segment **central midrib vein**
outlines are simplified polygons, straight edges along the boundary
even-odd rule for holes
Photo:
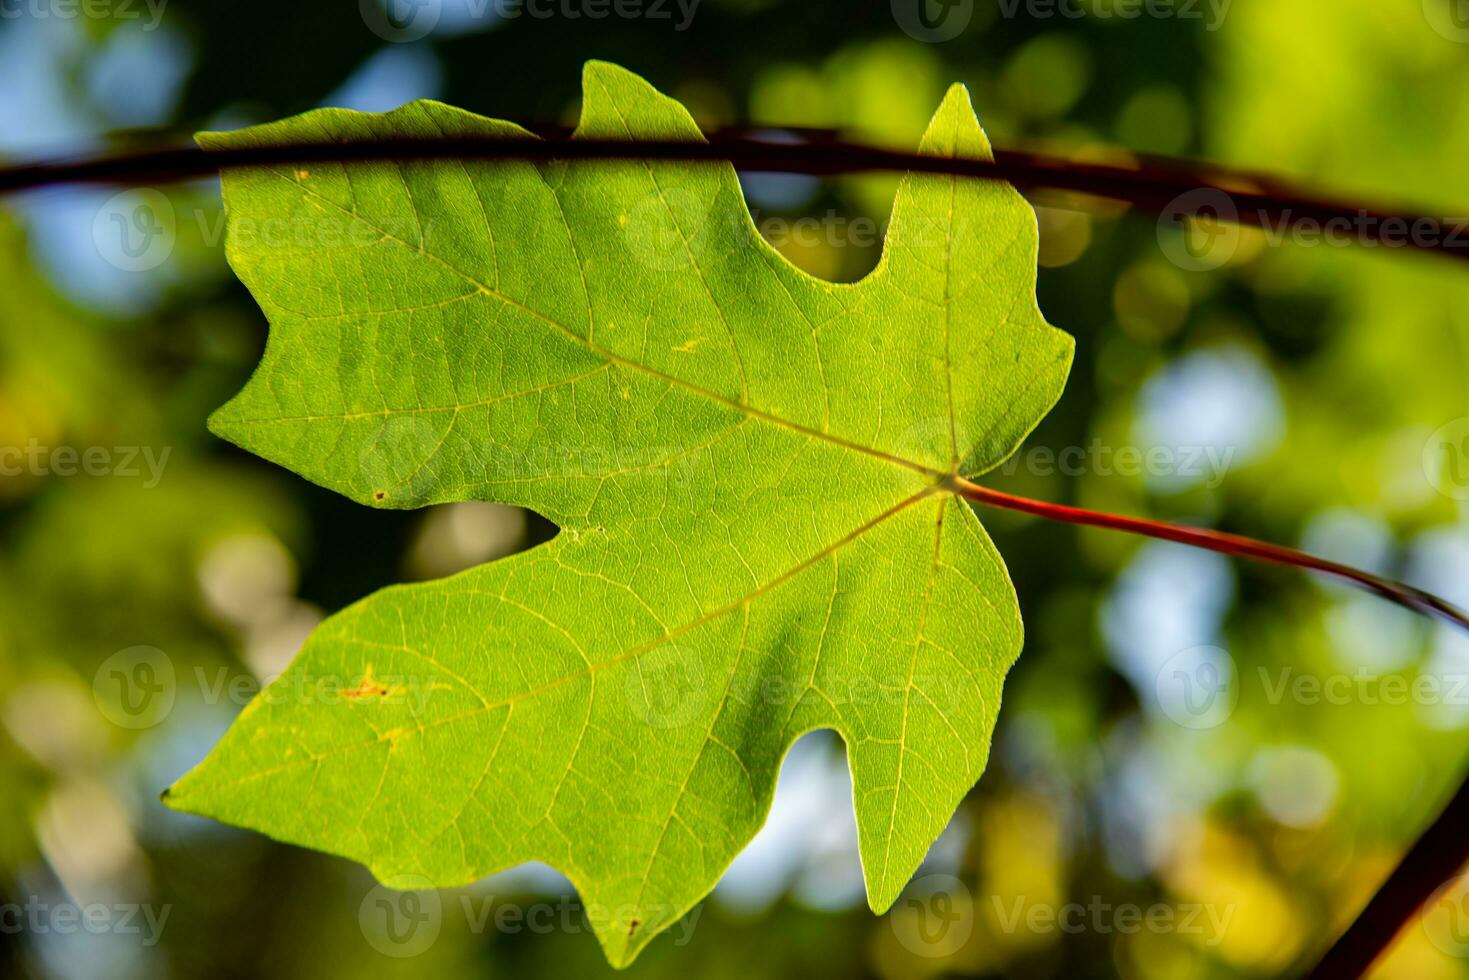
[[[551,317],[495,289],[420,245],[415,246],[371,222],[356,211],[341,205],[287,174],[271,169],[267,171],[317,200],[334,208],[404,249],[433,261],[460,278],[484,295],[536,318],[607,362],[629,370],[643,373],[686,391],[785,429],[856,452],[871,456],[937,480],[947,475],[931,467],[794,422],[769,412],[698,386],[652,367],[628,359],[599,345]],[[444,406],[442,410],[451,410],[460,406]]]

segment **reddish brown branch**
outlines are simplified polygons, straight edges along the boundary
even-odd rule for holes
[[[1090,510],[1026,498],[983,487],[960,478],[955,484],[956,492],[968,499],[987,505],[1026,513],[1056,521],[1122,531],[1186,544],[1227,554],[1315,571],[1346,580],[1391,601],[1423,614],[1438,617],[1469,632],[1469,614],[1441,598],[1411,586],[1377,576],[1362,570],[1307,554],[1301,551],[1226,532]]]
[[[0,194],[59,184],[153,184],[211,176],[222,168],[358,161],[463,159],[568,160],[642,159],[732,163],[740,171],[830,175],[870,171],[933,173],[1007,181],[1023,189],[1068,191],[1123,202],[1163,214],[1179,208],[1179,217],[1205,212],[1216,221],[1272,228],[1279,235],[1312,221],[1318,238],[1323,227],[1339,229],[1346,239],[1360,244],[1415,249],[1469,261],[1469,220],[1368,208],[1315,195],[1275,180],[1219,167],[1149,157],[1132,167],[1080,162],[1034,153],[998,149],[991,160],[940,157],[863,145],[811,133],[795,143],[749,138],[743,128],[712,135],[706,143],[522,137],[397,138],[336,143],[291,144],[212,151],[183,147],[74,160],[45,161],[0,168]],[[1199,200],[1200,191],[1213,192]]]

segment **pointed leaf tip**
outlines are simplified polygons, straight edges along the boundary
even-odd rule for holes
[[[934,155],[968,157],[980,159],[992,159],[991,145],[975,113],[969,91],[963,83],[955,83],[950,86],[928,125],[920,144],[920,152]]]
[[[682,104],[660,92],[643,77],[611,62],[592,60],[584,65],[582,77],[583,101],[581,115],[575,135],[588,138],[703,141],[703,133]]]

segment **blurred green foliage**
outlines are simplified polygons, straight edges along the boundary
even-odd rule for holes
[[[554,875],[521,871],[439,899],[436,939],[412,957],[380,933],[379,894],[361,869],[163,810],[155,794],[202,755],[261,680],[277,672],[318,617],[392,581],[442,574],[553,534],[543,521],[495,508],[399,514],[363,510],[211,440],[202,419],[242,384],[264,341],[264,320],[223,263],[216,187],[168,187],[172,251],[140,272],[109,244],[112,190],[9,199],[0,229],[0,447],[48,449],[47,465],[0,477],[0,870],[6,971],[44,976],[507,974],[598,974],[607,968]],[[633,966],[632,974],[1200,978],[1275,975],[1307,963],[1353,915],[1462,775],[1469,643],[1374,600],[1316,580],[1117,536],[985,512],[1018,587],[1029,635],[1008,688],[992,765],[933,854],[931,872],[957,878],[942,908],[916,900],[879,920],[859,906],[839,744],[804,742],[800,778],[782,786],[772,838],[704,907],[682,947],[675,928]],[[434,97],[490,115],[553,123],[573,117],[580,63],[595,56],[625,64],[693,107],[705,126],[738,120],[836,128],[862,139],[909,147],[949,81],[967,82],[995,144],[1123,163],[1141,153],[1176,153],[1286,176],[1346,198],[1462,211],[1469,52],[1453,21],[1417,4],[1228,5],[1223,20],[1104,16],[1117,4],[1070,3],[1082,17],[1037,16],[1051,6],[975,1],[967,29],[941,44],[905,35],[886,3],[704,0],[686,32],[650,19],[444,19],[439,30],[409,44],[385,43],[353,5],[171,0],[154,32],[119,19],[24,16],[0,20],[0,153],[104,146],[103,131],[158,127],[171,134],[276,118],[326,102]],[[1469,603],[1469,523],[1451,452],[1465,434],[1469,332],[1462,268],[1416,251],[1311,245],[1243,231],[1197,270],[1175,263],[1178,232],[1124,208],[1037,194],[1042,235],[1041,308],[1079,341],[1069,392],[994,486],[1047,499],[1210,524],[1371,567]],[[879,244],[855,230],[885,220],[893,181],[881,175],[825,181],[752,176],[745,185],[760,226],[798,263],[820,275],[853,279],[876,262]],[[1404,934],[1378,975],[1431,980],[1469,975],[1452,901]],[[119,928],[65,930],[53,908],[92,903],[170,910],[156,942]],[[1214,469],[1124,474],[1119,450],[1216,450]],[[168,687],[170,710],[130,714],[115,677]],[[1123,928],[1122,907],[1198,914],[1197,927]],[[169,450],[160,480],[122,474],[116,449]],[[962,941],[916,943],[926,914],[946,910],[968,929]],[[62,475],[56,447],[113,452],[98,474]],[[1179,697],[1217,677],[1226,700],[1198,715]],[[1026,914],[1083,909],[1074,931]],[[1438,694],[1393,699],[1389,677]],[[555,910],[553,927],[527,926],[536,908]],[[43,904],[42,928],[9,925]],[[1034,453],[1073,448],[1079,466]]]

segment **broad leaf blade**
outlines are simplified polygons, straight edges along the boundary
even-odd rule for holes
[[[269,348],[249,386],[210,421],[216,432],[319,483],[378,507],[481,498],[533,507],[563,528],[552,543],[441,582],[386,589],[325,622],[274,686],[247,709],[207,760],[169,791],[170,804],[363,862],[389,884],[413,875],[450,886],[532,859],[565,871],[587,903],[609,911],[597,934],[619,966],[702,897],[765,820],[783,753],[805,731],[834,728],[848,744],[864,872],[873,909],[889,907],[985,764],[1005,673],[1021,648],[1019,613],[1004,565],[970,508],[943,487],[946,474],[982,472],[1003,460],[1059,396],[1072,355],[1070,338],[1045,324],[1034,304],[1035,224],[1027,205],[1007,186],[937,177],[904,179],[881,265],[859,284],[828,284],[800,273],[757,237],[729,166],[633,162],[549,164],[464,161],[226,171],[230,262],[272,321]],[[431,102],[376,116],[327,109],[237,134],[205,136],[204,146],[510,131],[510,127]],[[686,111],[623,69],[589,63],[580,136],[700,139]],[[962,89],[954,88],[924,138],[924,152],[980,156],[990,151]],[[298,231],[287,244],[247,234],[272,222]]]

